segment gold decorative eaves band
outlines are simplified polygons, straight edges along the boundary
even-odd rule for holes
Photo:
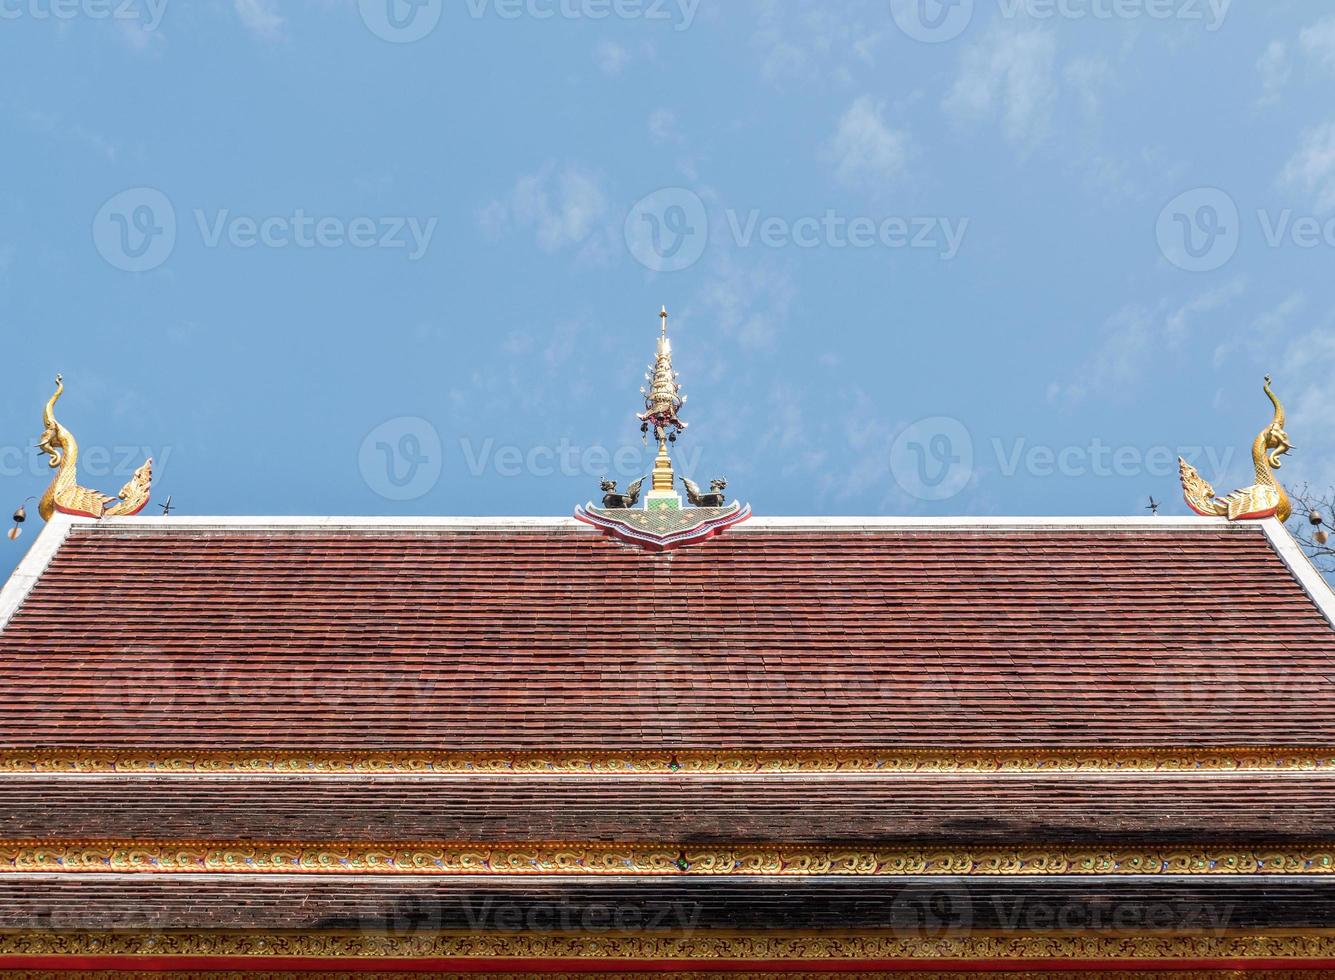
[[[856,876],[967,875],[1058,876],[1077,875],[1321,875],[1335,873],[1335,848],[1318,850],[1090,849],[990,849],[956,850],[738,846],[717,848],[633,845],[544,844],[509,846],[478,844],[368,844],[109,841],[0,841],[0,873],[174,873],[456,875],[571,875],[575,876],[680,875]]]
[[[830,773],[863,774],[926,773],[1206,772],[1335,770],[1335,748],[1213,748],[1209,749],[1077,750],[981,750],[971,751],[889,750],[882,752],[787,752],[577,753],[379,753],[223,752],[189,751],[160,753],[43,750],[0,754],[0,773],[313,774],[568,774],[572,775]]]
[[[661,934],[417,933],[413,934],[335,933],[237,933],[202,931],[157,933],[110,932],[100,933],[0,933],[0,956],[260,957],[281,968],[283,957],[343,959],[465,959],[668,960],[709,962],[723,960],[925,960],[1017,960],[1060,959],[1103,963],[1170,960],[1235,961],[1235,970],[1248,960],[1318,961],[1335,959],[1335,935],[1312,932],[1293,934],[1200,934],[1170,933],[1139,935],[1045,934],[913,936],[893,933],[720,933],[708,930],[687,935]]]
[[[1240,973],[1234,969],[1081,969],[1075,972],[1070,969],[1009,969],[1001,976],[1006,980],[1239,980]],[[681,964],[682,969],[672,969],[673,980],[775,980],[778,975],[784,980],[885,980],[886,972],[862,972],[842,967],[835,969],[795,969],[777,975],[772,971],[757,973],[730,969],[726,972],[690,968],[690,964]],[[5,971],[10,980],[51,980],[66,976],[70,980],[199,980],[199,972],[158,969],[150,972],[108,971],[23,971]],[[266,980],[310,980],[313,975],[329,980],[367,980],[367,976],[398,977],[399,972],[323,971],[317,973],[267,969],[262,973],[210,969],[207,980],[254,980],[257,975]],[[1246,980],[1330,980],[1330,972],[1311,969],[1247,969]],[[897,969],[893,974],[894,980],[963,980],[969,974],[952,969]],[[486,980],[551,980],[553,973],[505,972],[489,968]],[[614,974],[622,980],[662,980],[663,972],[637,972],[637,964],[628,963]],[[576,969],[562,969],[561,976],[605,980],[610,974],[602,971],[592,973],[582,972]],[[279,967],[283,961],[276,961],[267,967]]]

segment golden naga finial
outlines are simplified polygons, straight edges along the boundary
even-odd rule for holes
[[[1285,429],[1285,413],[1282,405],[1271,389],[1271,378],[1267,374],[1263,389],[1273,405],[1274,413],[1271,423],[1259,433],[1253,443],[1252,454],[1257,482],[1218,499],[1211,485],[1184,459],[1180,458],[1180,474],[1186,502],[1193,511],[1204,516],[1225,516],[1232,520],[1259,519],[1273,516],[1284,522],[1290,517],[1292,508],[1287,494],[1276,478],[1275,473],[1282,465],[1280,457],[1293,449]]]
[[[64,389],[62,376],[58,374],[55,379],[56,388],[43,411],[44,430],[36,448],[49,456],[48,466],[56,470],[55,476],[40,500],[38,508],[41,518],[49,521],[55,512],[97,518],[116,516],[129,516],[139,513],[149,501],[151,481],[151,458],[138,468],[116,497],[109,497],[98,491],[79,486],[77,480],[78,445],[72,434],[55,419],[54,408]]]
[[[654,362],[644,377],[649,383],[649,389],[641,388],[646,410],[636,416],[641,423],[641,430],[646,436],[651,426],[658,444],[658,451],[652,474],[652,487],[647,500],[647,506],[680,506],[680,499],[673,489],[675,479],[667,449],[669,443],[675,443],[678,434],[687,428],[687,424],[680,420],[677,414],[686,401],[672,366],[670,339],[667,334],[668,314],[664,306],[660,312],[661,328]]]

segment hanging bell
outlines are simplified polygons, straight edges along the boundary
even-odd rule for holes
[[[16,525],[21,524],[26,520],[26,514],[25,505],[21,504],[16,510],[13,515],[13,520]]]
[[[1314,510],[1309,513],[1308,518],[1310,524],[1314,526],[1318,526],[1323,523],[1323,516],[1320,511]]]

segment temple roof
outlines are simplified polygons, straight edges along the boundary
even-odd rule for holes
[[[651,552],[572,519],[148,518],[100,521],[56,515],[0,596],[0,925],[0,955],[48,950],[103,959],[234,954],[247,964],[288,957],[415,957],[437,963],[627,961],[850,957],[879,963],[926,957],[1244,962],[1272,955],[1335,958],[1335,940],[1309,938],[1335,925],[1335,636],[1332,594],[1275,519],[753,519],[680,550]],[[608,937],[596,923],[609,907],[632,925]],[[1057,918],[1082,936],[1053,940],[1044,930]],[[1226,931],[1201,934],[1203,909]],[[1133,949],[1117,929],[1144,931]]]
[[[0,598],[7,621],[0,636],[0,747],[205,750],[669,752],[699,750],[835,750],[1335,745],[1331,596],[1279,524],[1199,518],[1024,520],[753,519],[718,539],[657,555],[609,539],[570,519],[466,520],[147,518],[121,522],[57,517]]]

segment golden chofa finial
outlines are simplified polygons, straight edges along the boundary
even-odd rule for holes
[[[64,391],[63,378],[58,374],[55,379],[56,387],[43,412],[44,429],[36,448],[49,457],[48,466],[56,471],[52,481],[39,501],[39,515],[47,521],[57,512],[78,516],[97,518],[135,515],[148,503],[151,483],[151,458],[140,466],[116,497],[109,497],[98,491],[79,486],[77,480],[78,445],[73,435],[55,419],[55,406]]]
[[[1291,502],[1274,474],[1282,465],[1280,457],[1294,449],[1285,430],[1285,413],[1282,405],[1271,389],[1271,377],[1266,375],[1263,388],[1273,407],[1273,419],[1257,436],[1252,445],[1252,452],[1256,481],[1253,485],[1235,491],[1218,499],[1211,485],[1184,459],[1180,459],[1180,474],[1186,502],[1193,511],[1204,516],[1223,516],[1233,520],[1258,519],[1273,516],[1284,522],[1291,516]]]
[[[686,400],[672,365],[670,339],[667,334],[668,314],[664,305],[660,313],[660,330],[655,359],[645,376],[649,384],[648,389],[640,388],[645,402],[645,411],[636,415],[641,424],[641,432],[646,435],[652,429],[659,448],[653,467],[651,491],[645,500],[648,508],[662,507],[681,508],[681,500],[673,488],[675,480],[667,448],[687,426],[677,415]]]

